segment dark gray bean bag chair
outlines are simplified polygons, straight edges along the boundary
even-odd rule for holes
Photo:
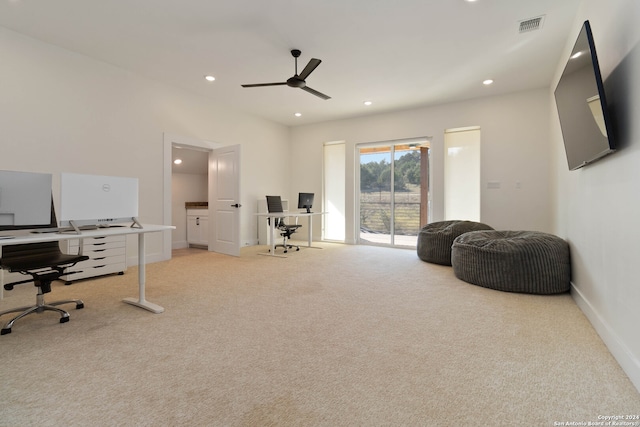
[[[480,286],[502,291],[537,294],[555,294],[570,291],[570,256],[568,243],[559,237],[546,233],[530,231],[497,231],[478,231],[464,234],[455,239],[452,248],[452,264],[455,275],[462,280]]]
[[[417,249],[417,253],[420,259],[427,262],[444,265],[451,265],[451,247],[455,238],[467,232],[481,230],[493,230],[493,228],[485,224],[471,221],[455,220],[449,220],[447,221],[435,222],[428,224],[421,229],[418,235]]]

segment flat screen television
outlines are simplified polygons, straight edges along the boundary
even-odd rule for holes
[[[311,213],[311,209],[313,205],[314,199],[314,193],[299,193],[298,202],[298,208],[301,209],[305,209],[307,213]]]
[[[51,227],[56,227],[52,201],[52,174],[1,170],[0,175],[0,231],[5,231]]]
[[[593,37],[589,21],[585,21],[580,32],[554,93],[558,112],[569,169],[575,170],[591,163],[615,151],[615,145],[612,133],[612,127]]]
[[[137,221],[138,211],[138,178],[91,175],[70,173],[62,173],[60,184],[60,207],[59,218],[61,227],[71,227],[76,230],[81,227],[99,226],[104,227],[114,224],[129,222],[139,225]]]

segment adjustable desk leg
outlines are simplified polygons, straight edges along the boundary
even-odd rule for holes
[[[270,255],[275,257],[286,258],[286,255],[277,255],[275,252],[275,244],[276,246],[274,235],[274,231],[275,227],[274,223],[276,218],[275,217],[271,217],[270,222],[270,244],[271,246]]]
[[[145,289],[146,275],[145,266],[146,262],[145,257],[145,242],[144,233],[140,233],[138,236],[138,264],[139,294],[139,298],[137,299],[131,297],[123,299],[123,302],[143,308],[157,314],[163,312],[164,308],[158,305],[145,300]]]
[[[275,217],[271,217],[267,216],[268,217],[270,222],[269,225],[270,248],[270,249],[269,253],[260,253],[260,255],[266,255],[275,257],[286,258],[286,255],[277,255],[275,252],[274,228],[274,223]]]
[[[312,238],[313,220],[312,222],[313,215],[308,215],[308,248],[319,249],[323,249],[320,247],[316,246],[312,246]]]
[[[271,255],[275,255],[275,250],[274,231],[274,226],[275,218],[272,217],[270,220],[270,241],[271,249],[270,251]]]

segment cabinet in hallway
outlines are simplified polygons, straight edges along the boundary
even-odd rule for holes
[[[187,242],[189,246],[203,246],[208,247],[208,209],[187,209]]]

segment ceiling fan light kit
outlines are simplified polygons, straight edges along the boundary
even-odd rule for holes
[[[295,88],[299,88],[325,100],[331,99],[330,97],[322,93],[311,88],[306,85],[306,79],[318,66],[322,62],[320,59],[312,58],[299,75],[298,73],[297,62],[297,58],[301,55],[301,51],[297,49],[292,49],[291,53],[295,60],[295,75],[291,77],[284,82],[251,84],[244,84],[241,86],[246,88],[255,87],[273,86],[286,85]]]

